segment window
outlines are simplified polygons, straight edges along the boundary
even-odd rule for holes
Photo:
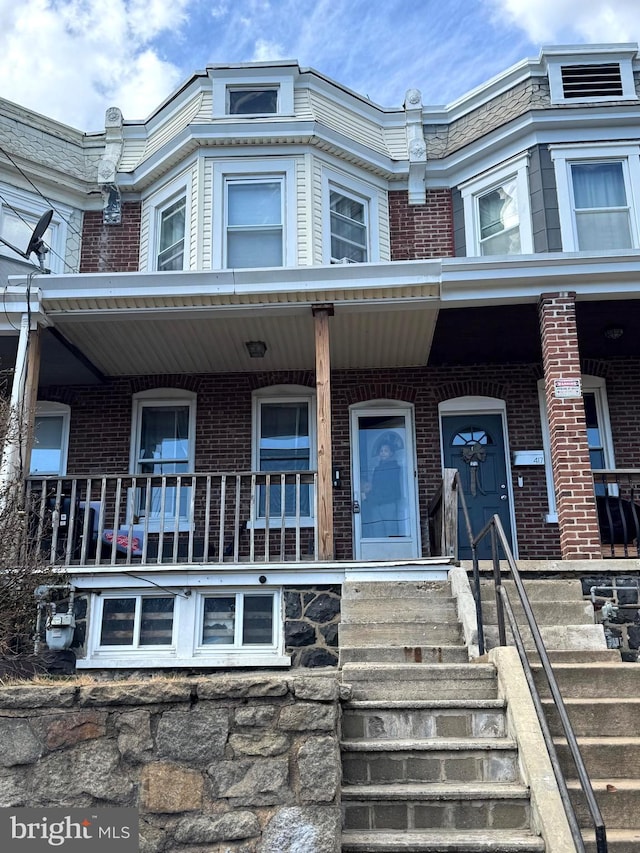
[[[237,88],[227,87],[228,111],[229,115],[245,115],[274,114],[278,112],[278,86],[260,88]]]
[[[159,217],[158,238],[157,270],[161,271],[170,270],[184,270],[185,242],[185,233],[186,197],[183,196],[158,212]]]
[[[213,165],[213,199],[218,208],[213,211],[213,268],[237,268],[293,266],[297,261],[296,244],[295,166],[292,160],[216,161]]]
[[[266,472],[310,471],[315,469],[315,398],[309,389],[296,386],[281,386],[254,393],[254,466],[256,470]],[[284,488],[284,514],[293,521],[298,514],[308,524],[312,524],[313,512],[313,497],[311,484],[301,484],[298,492],[295,484],[289,483]],[[265,485],[260,488],[258,504],[258,517],[264,519],[267,513],[267,499],[269,518],[278,519],[282,517],[282,501],[283,491],[278,477],[273,479],[278,481],[271,485],[268,494]]]
[[[278,597],[274,592],[264,593],[238,592],[234,594],[202,595],[202,624],[199,636],[200,646],[229,646],[236,647],[259,646],[274,646],[278,643],[275,632],[279,622],[276,609]]]
[[[212,81],[213,109],[213,118],[229,121],[230,117],[236,118],[251,117],[271,119],[276,116],[292,116],[294,112],[294,78],[298,73],[297,63],[280,63],[274,68],[241,67],[209,67],[207,71]]]
[[[587,438],[592,469],[615,468],[615,464],[605,380],[595,376],[583,375],[582,380],[582,391],[585,413]],[[548,522],[557,522],[557,515],[554,484],[551,466],[551,447],[544,384],[544,379],[538,382],[546,476],[549,507]],[[596,488],[603,490],[607,487],[603,485]]]
[[[27,247],[35,226],[40,218],[52,206],[40,198],[34,198],[27,193],[5,185],[0,184],[0,237],[24,252]],[[42,239],[50,250],[45,259],[45,267],[55,273],[65,272],[65,247],[67,235],[67,222],[72,214],[72,210],[56,201],[54,213],[50,224]],[[22,257],[0,242],[0,254],[15,261]],[[29,261],[34,264],[38,263],[36,256],[32,255]]]
[[[226,247],[226,266],[233,268],[260,267],[275,267],[283,265],[283,179],[264,180],[255,178],[248,179],[229,179],[226,183],[227,238]]]
[[[471,256],[507,255],[532,253],[533,243],[527,172],[528,158],[525,154],[515,158],[460,186],[464,207],[467,254]]]
[[[323,168],[323,205],[324,263],[359,263],[379,260],[378,193],[376,187],[369,185],[350,176],[327,168]]]
[[[640,180],[640,148],[636,146],[604,145],[596,146],[552,146],[551,151],[555,169],[563,249],[567,251],[597,251],[622,250],[638,247],[637,209],[634,200],[634,182]]]
[[[348,262],[367,262],[367,233],[366,210],[365,203],[332,189],[330,194],[331,252],[331,263]]]
[[[176,479],[170,476],[164,491],[159,481],[160,475],[178,475],[192,471],[194,466],[195,394],[174,389],[161,389],[134,395],[132,455],[131,465],[133,473],[155,478],[148,494],[146,485],[138,487],[135,501],[135,514],[141,517],[149,516],[149,520],[158,526],[163,513],[163,524],[175,523],[175,519],[188,524],[189,518],[190,487],[177,484]]]
[[[99,647],[120,647],[137,648],[173,645],[174,609],[174,596],[134,595],[118,596],[104,595],[101,599],[102,604]]]
[[[30,474],[53,475],[66,475],[67,456],[70,418],[70,409],[67,405],[55,403],[39,402],[35,412],[33,446],[31,451]]]

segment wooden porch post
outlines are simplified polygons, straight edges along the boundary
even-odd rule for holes
[[[41,359],[41,342],[40,327],[30,331],[27,358],[27,369],[26,384],[24,394],[23,427],[24,445],[23,459],[24,471],[25,476],[29,475],[32,447],[33,449],[35,419]]]
[[[329,317],[333,315],[333,305],[313,305],[315,333],[315,360],[316,372],[318,492],[317,510],[318,514],[318,556],[320,560],[334,560],[333,503],[333,475],[332,458],[331,413]]]

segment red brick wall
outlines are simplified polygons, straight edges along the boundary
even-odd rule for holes
[[[599,532],[585,423],[583,398],[556,398],[554,391],[554,381],[558,379],[579,381],[581,376],[575,309],[575,293],[542,294],[539,305],[545,389],[551,445],[551,459],[555,486],[562,559],[585,559],[601,557]]]
[[[393,191],[389,193],[390,232],[391,239],[391,257],[393,261],[429,258],[450,257],[454,255],[453,222],[451,191],[447,189],[427,190],[427,199],[425,205],[408,205],[408,191]]]
[[[334,490],[335,555],[340,559],[352,558],[352,522],[349,435],[349,405],[373,399],[395,399],[415,405],[417,469],[423,543],[426,539],[426,508],[438,485],[441,467],[438,403],[450,397],[475,394],[505,399],[511,450],[542,446],[537,390],[540,365],[506,365],[333,372],[332,381],[333,462],[341,474],[342,488]],[[129,473],[131,394],[152,387],[181,387],[197,393],[196,471],[248,471],[251,467],[251,393],[255,388],[288,382],[313,386],[313,374],[307,371],[272,374],[240,374],[213,376],[137,377],[113,380],[104,386],[45,390],[41,399],[66,399],[72,410],[68,470],[70,474]],[[544,521],[548,508],[544,470],[540,468],[513,469],[515,508],[518,525],[519,552],[521,559],[552,559],[560,556],[557,526]],[[517,487],[517,474],[523,474],[523,487]]]
[[[103,272],[131,272],[139,270],[139,259],[141,202],[124,202],[122,206],[122,223],[118,225],[104,225],[102,221],[102,211],[90,211],[84,213],[80,273]]]

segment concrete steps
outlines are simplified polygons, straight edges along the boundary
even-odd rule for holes
[[[553,667],[592,785],[605,824],[609,853],[636,853],[640,848],[640,665],[619,662],[554,663]],[[569,790],[589,853],[596,852],[592,821],[576,776],[556,710],[548,696],[549,691],[540,669],[536,667],[534,674],[538,688],[544,697],[543,705],[562,765],[567,775]]]
[[[468,650],[462,643],[455,605],[447,583],[345,584],[339,633],[342,679],[350,688],[352,698],[342,706],[342,760],[343,852],[376,853],[399,851],[421,853],[477,853],[481,851],[541,853],[545,845],[530,829],[529,789],[521,782],[516,744],[506,733],[505,704],[498,697],[496,672],[493,664],[468,662]]]

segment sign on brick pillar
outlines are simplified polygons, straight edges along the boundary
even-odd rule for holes
[[[581,370],[578,344],[574,293],[560,292],[540,295],[539,313],[547,411],[549,426],[552,469],[555,489],[562,559],[588,559],[601,557],[599,530],[586,428],[584,405],[581,390]]]

